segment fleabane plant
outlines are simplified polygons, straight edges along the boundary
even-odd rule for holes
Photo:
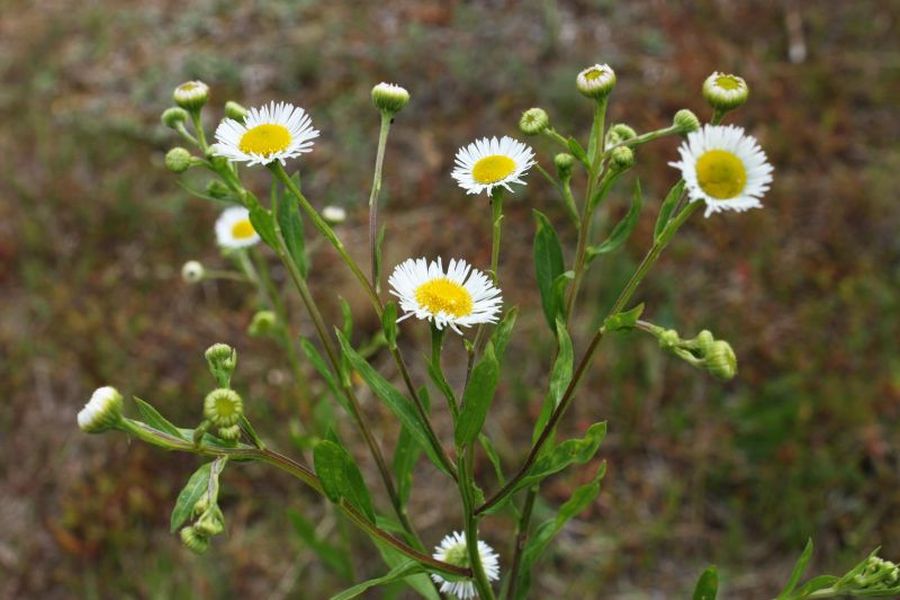
[[[301,191],[302,155],[314,151],[319,132],[306,108],[275,100],[250,109],[228,100],[210,145],[202,118],[211,89],[199,80],[180,85],[162,119],[193,151],[177,146],[166,155],[166,166],[175,173],[203,169],[210,177],[205,189],[184,188],[224,207],[211,232],[230,267],[214,268],[188,260],[181,269],[184,281],[198,286],[211,279],[233,279],[257,289],[259,307],[249,320],[249,334],[272,337],[293,371],[303,442],[295,458],[274,450],[251,423],[259,402],[241,396],[236,349],[217,342],[204,352],[213,381],[205,397],[196,399],[198,418],[193,427],[176,426],[145,400],[132,398],[140,418],[127,417],[122,395],[112,387],[98,388],[76,421],[88,434],[117,430],[153,445],[207,457],[176,498],[170,526],[192,552],[215,551],[211,540],[228,528],[218,502],[221,472],[234,462],[261,462],[298,479],[320,495],[326,506],[369,537],[385,562],[384,574],[335,594],[338,599],[355,598],[380,585],[402,580],[423,597],[525,599],[544,552],[557,534],[598,497],[606,465],[596,459],[608,426],[599,420],[580,437],[558,440],[557,427],[579,395],[579,388],[605,336],[646,335],[657,340],[661,350],[713,377],[728,381],[738,374],[738,360],[730,344],[704,329],[691,338],[646,318],[644,304],[636,302],[640,285],[677,233],[698,210],[729,227],[742,211],[762,208],[774,171],[757,140],[740,127],[721,122],[748,99],[749,88],[741,77],[714,72],[701,88],[713,112],[707,124],[687,108],[675,112],[671,124],[646,132],[605,120],[618,78],[612,67],[599,63],[581,71],[571,87],[594,108],[586,142],[557,130],[545,108],[526,109],[517,123],[529,142],[497,134],[461,141],[446,183],[456,182],[460,200],[490,204],[490,264],[471,264],[477,248],[464,249],[459,256],[412,256],[393,266],[382,291],[384,228],[379,222],[379,202],[390,128],[413,97],[405,87],[383,82],[373,86],[371,98],[380,120],[373,179],[368,201],[368,266],[363,269],[347,250],[338,228],[349,218],[344,206],[319,206]],[[568,220],[560,225],[535,208],[534,267],[543,318],[557,350],[547,362],[547,391],[532,429],[531,444],[516,457],[500,457],[486,428],[519,311],[504,302],[501,262],[504,198],[523,195],[530,177],[546,177],[559,197],[543,199],[540,208],[557,203]],[[642,217],[646,203],[636,176],[624,216],[617,223],[606,222],[600,209],[638,166],[640,146],[669,136],[680,139],[672,171],[674,183],[658,204],[650,247],[596,328],[584,336],[578,311],[581,288],[593,262],[620,250]],[[310,248],[323,242],[333,246],[381,327],[362,347],[352,336],[353,315],[345,304],[339,328],[327,322],[310,287]],[[800,584],[813,548],[808,544],[779,600],[849,596],[894,596],[900,592],[897,566],[872,555],[843,576],[820,576]],[[460,520],[450,531],[424,536],[408,506],[416,466],[424,460],[458,500]],[[533,510],[545,479],[568,468],[588,470],[585,480],[546,522],[534,523]],[[334,419],[316,418],[319,403],[334,403],[352,423],[381,482],[370,490],[353,455],[337,435]],[[401,434],[391,448],[377,438],[357,399],[359,386],[366,385],[399,424]],[[445,375],[442,352],[447,344],[462,344],[467,356],[465,375],[458,381]],[[315,332],[315,340],[297,337],[284,295],[295,293]],[[241,181],[242,169],[267,169],[272,177],[269,192],[260,196]],[[409,352],[400,342],[404,331],[426,327],[431,337],[430,352]],[[334,555],[364,550],[327,539],[312,545],[334,567]],[[694,598],[715,598],[719,583],[712,567],[700,576]],[[508,539],[483,539],[485,519],[511,520]],[[329,393],[314,399],[303,383],[310,368],[320,375]],[[376,352],[391,356],[397,383],[376,369],[370,359]],[[453,425],[453,438],[439,436],[432,423],[437,412],[447,413]],[[269,275],[270,262],[284,267],[290,289],[281,289]],[[557,226],[574,229],[575,248],[563,248]],[[491,472],[476,473],[476,455],[484,453]],[[411,369],[409,360],[423,360],[422,368]],[[429,374],[420,382],[413,373]]]

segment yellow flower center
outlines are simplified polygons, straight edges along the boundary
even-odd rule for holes
[[[747,177],[746,171],[743,163],[737,156],[730,152],[722,150],[709,150],[698,159],[696,165],[696,173],[699,185],[708,195],[721,200],[733,199],[742,192],[746,183]]]
[[[732,90],[739,89],[741,85],[740,81],[736,77],[729,75],[722,75],[716,78],[715,82],[717,86],[725,90]]]
[[[465,287],[444,277],[430,280],[420,285],[415,291],[416,302],[434,314],[443,312],[457,318],[471,315],[473,308],[473,300],[471,295]]]
[[[516,165],[515,161],[506,155],[495,154],[484,157],[478,160],[475,164],[472,170],[473,179],[480,184],[490,184],[495,183],[504,179],[514,172]]]
[[[231,231],[232,235],[235,239],[247,239],[252,237],[255,235],[255,231],[249,220],[242,220],[235,223],[234,224]]]
[[[593,81],[599,79],[605,75],[605,70],[595,68],[588,71],[584,74],[585,79],[589,81]]]
[[[215,406],[217,416],[223,419],[228,419],[234,416],[237,412],[237,408],[231,397],[224,395],[217,397]]]
[[[254,127],[245,132],[241,138],[239,144],[240,150],[246,153],[251,153],[266,156],[285,150],[290,144],[292,140],[289,130],[284,126],[277,124],[262,124]]]

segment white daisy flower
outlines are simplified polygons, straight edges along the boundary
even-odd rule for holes
[[[429,263],[423,258],[410,258],[397,266],[389,278],[392,293],[400,299],[400,308],[406,312],[397,322],[414,315],[419,319],[430,319],[439,330],[447,326],[461,334],[459,326],[468,327],[474,324],[496,322],[502,306],[501,290],[493,285],[489,277],[479,270],[474,269],[463,260],[452,259],[445,274],[440,258]]]
[[[773,169],[754,137],[745,134],[743,129],[732,125],[720,126],[706,124],[702,129],[690,133],[679,148],[680,161],[669,163],[673,167],[680,169],[691,201],[703,200],[706,204],[705,216],[724,210],[744,211],[748,209],[762,207],[760,199],[769,188]]]
[[[80,429],[88,433],[98,433],[114,427],[122,420],[123,404],[123,397],[114,387],[106,386],[96,389],[87,404],[77,413],[77,422]]]
[[[436,548],[432,558],[461,567],[470,567],[464,533],[458,532],[453,532],[446,536]],[[467,600],[478,597],[473,581],[464,579],[449,581],[438,574],[431,574],[432,579],[440,586],[440,593],[450,594],[460,600]],[[489,581],[498,581],[500,576],[499,555],[486,543],[479,540],[478,547],[481,564]]]
[[[231,207],[224,210],[216,221],[215,230],[218,246],[227,249],[235,249],[249,247],[259,242],[260,238],[250,221],[248,209],[241,207]]]
[[[284,102],[271,103],[260,108],[250,108],[243,122],[232,118],[225,118],[216,129],[215,136],[217,143],[213,152],[232,161],[245,162],[249,165],[259,164],[265,165],[277,160],[283,165],[286,159],[293,158],[312,150],[312,140],[319,136],[320,132],[312,127],[311,119],[303,109]]]
[[[534,152],[529,146],[510,137],[505,136],[499,139],[495,138],[483,138],[459,149],[455,157],[456,166],[451,175],[468,194],[491,193],[496,186],[501,186],[511,192],[510,183],[526,185],[522,178],[534,163]]]

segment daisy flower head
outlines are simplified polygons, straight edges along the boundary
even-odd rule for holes
[[[251,166],[256,164],[265,165],[277,160],[284,166],[286,160],[311,151],[313,144],[312,140],[318,137],[320,132],[312,127],[311,119],[304,109],[285,102],[272,102],[259,108],[250,108],[243,121],[232,118],[225,118],[216,129],[216,154],[236,162],[244,162]]]
[[[477,140],[464,147],[459,149],[455,157],[455,167],[451,175],[468,194],[479,194],[485,191],[489,196],[495,187],[501,186],[511,192],[510,183],[525,184],[522,178],[535,163],[533,150],[525,144],[505,135],[499,141],[496,137]]]
[[[668,164],[681,170],[691,202],[702,200],[706,205],[705,216],[724,210],[744,211],[749,209],[762,207],[760,199],[770,187],[773,168],[768,162],[765,154],[754,137],[747,135],[742,128],[731,125],[722,126],[706,124],[702,129],[689,134],[678,150],[682,160]]]
[[[725,111],[733,110],[745,103],[749,95],[749,89],[745,80],[739,76],[717,72],[713,72],[704,82],[702,88],[702,94],[709,104],[715,109]]]
[[[461,335],[459,326],[468,327],[475,324],[496,322],[502,306],[501,290],[494,286],[488,276],[460,259],[452,259],[445,273],[440,257],[430,263],[424,258],[414,259],[410,258],[397,266],[389,278],[391,293],[399,298],[401,310],[406,311],[397,322],[413,316],[419,319],[432,321],[437,329],[442,330],[446,325]]]
[[[259,242],[260,237],[251,223],[248,209],[241,207],[231,207],[224,210],[216,221],[215,230],[218,245],[224,249],[236,249],[249,247]]]
[[[432,558],[461,567],[470,567],[465,537],[462,532],[453,532],[445,536],[436,548]],[[453,581],[449,581],[437,574],[431,574],[433,581],[440,585],[440,592],[451,595],[460,600],[468,600],[478,597],[473,582],[465,579]],[[489,581],[497,581],[500,575],[499,556],[487,543],[478,540],[478,548],[481,564]]]

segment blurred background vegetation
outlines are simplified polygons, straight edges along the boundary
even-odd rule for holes
[[[603,418],[611,427],[599,456],[610,464],[600,498],[559,537],[536,576],[535,597],[683,598],[703,566],[719,564],[726,599],[773,596],[809,535],[817,540],[816,570],[842,571],[879,543],[886,558],[900,558],[900,326],[900,214],[897,209],[900,61],[892,3],[704,0],[696,3],[525,0],[353,2],[341,1],[6,0],[0,4],[0,416],[0,596],[55,598],[321,598],[341,585],[291,529],[288,510],[318,520],[322,503],[293,481],[258,466],[228,469],[222,481],[228,534],[203,557],[191,556],[167,530],[168,510],[197,459],[133,444],[121,435],[89,437],[76,430],[74,416],[94,388],[108,383],[152,401],[175,421],[189,426],[199,420],[200,400],[212,384],[201,354],[210,342],[227,341],[240,349],[239,383],[258,429],[280,449],[296,452],[286,424],[296,418],[288,369],[274,343],[244,333],[257,299],[233,281],[189,287],[177,275],[185,259],[224,266],[212,240],[216,206],[190,198],[161,162],[176,138],[157,121],[177,83],[199,77],[214,89],[210,127],[227,98],[251,105],[277,98],[307,107],[323,137],[301,162],[305,189],[317,205],[344,205],[351,217],[340,233],[365,256],[367,197],[378,127],[368,90],[381,79],[406,85],[414,99],[394,125],[386,166],[386,265],[419,254],[465,256],[480,266],[489,263],[488,209],[482,201],[464,196],[449,177],[454,151],[478,135],[513,134],[522,109],[545,106],[559,130],[585,137],[592,107],[574,91],[575,74],[590,63],[609,62],[619,74],[610,114],[642,131],[664,126],[681,107],[709,116],[698,89],[713,69],[741,74],[751,86],[751,101],[730,119],[757,136],[777,169],[765,210],[695,219],[684,229],[639,293],[651,318],[691,336],[704,327],[735,345],[741,375],[724,386],[661,353],[652,341],[636,334],[606,341],[564,427],[572,434]],[[532,207],[548,212],[570,244],[575,240],[554,193],[535,175],[508,205],[503,259],[504,297],[524,310],[507,362],[519,367],[506,374],[488,424],[509,470],[520,462],[539,405],[553,343],[540,317],[531,266]],[[580,298],[585,331],[598,318],[648,245],[660,197],[674,180],[675,138],[641,147],[638,166],[610,202],[611,217],[624,212],[632,178],[639,175],[649,202],[638,229],[623,251],[595,265]],[[454,499],[424,464],[413,494],[412,515],[430,544],[458,524]],[[315,291],[335,319],[339,294],[355,307],[358,336],[378,327],[329,247],[314,254]],[[561,475],[545,486],[539,519],[594,470]],[[359,578],[384,572],[371,546],[360,538],[352,567]],[[497,517],[486,522],[484,536],[506,557],[513,522]],[[396,430],[382,407],[364,393],[365,409],[390,444]],[[411,323],[403,333],[411,357],[423,330]],[[538,157],[548,166],[555,148],[537,139]]]

